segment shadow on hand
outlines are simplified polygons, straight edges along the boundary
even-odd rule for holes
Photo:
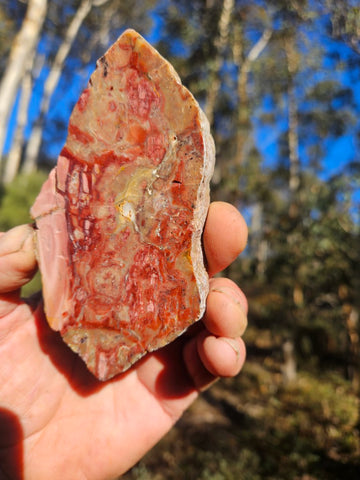
[[[87,368],[85,364],[79,356],[70,349],[63,340],[59,332],[52,330],[48,324],[44,314],[42,301],[40,301],[34,310],[34,314],[40,348],[49,358],[57,370],[64,375],[73,389],[82,396],[87,396],[92,394],[104,387],[108,383],[99,381]]]
[[[0,407],[0,479],[22,480],[24,478],[23,473],[23,430],[17,416],[9,410]]]
[[[41,349],[49,358],[57,370],[64,375],[71,386],[76,392],[82,396],[88,396],[102,389],[111,382],[116,382],[131,373],[131,369],[105,382],[100,381],[89,371],[81,358],[71,350],[63,340],[59,332],[53,331],[48,324],[44,313],[42,300],[37,299],[33,302],[28,302],[33,308],[39,343]],[[156,388],[157,394],[168,398],[178,398],[188,394],[194,390],[194,384],[188,373],[184,364],[182,351],[184,344],[191,338],[185,334],[180,337],[170,344],[146,356],[134,365],[134,367],[139,366],[149,358],[149,356],[154,356],[162,365],[161,371],[157,377]]]
[[[195,390],[194,384],[185,366],[183,358],[183,350],[185,343],[190,339],[183,335],[178,338],[170,344],[151,354],[160,361],[163,366],[162,371],[158,374],[155,387],[157,395],[163,398],[172,399],[184,397]]]

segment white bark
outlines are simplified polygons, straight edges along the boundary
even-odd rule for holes
[[[16,36],[11,49],[7,66],[0,85],[0,179],[2,170],[2,156],[7,130],[9,118],[14,105],[20,83],[24,74],[24,70],[30,58],[34,57],[39,37],[46,13],[47,9],[47,0],[28,0],[28,4],[27,11],[20,30]]]
[[[205,106],[205,113],[211,126],[213,120],[216,100],[220,87],[220,82],[219,73],[223,59],[223,54],[228,42],[230,22],[235,3],[235,0],[223,0],[223,6],[218,25],[218,34],[214,42],[216,49],[216,55],[214,61],[212,70],[210,74],[211,79]]]
[[[257,261],[256,272],[259,277],[263,276],[265,274],[266,264],[268,258],[269,248],[267,240],[264,239],[264,235],[263,206],[259,201],[253,205],[252,209],[252,213],[250,229],[251,233],[250,246]]]
[[[288,113],[289,129],[288,134],[289,156],[290,163],[289,176],[289,185],[290,193],[294,196],[298,192],[300,185],[300,162],[299,149],[298,126],[298,113],[295,89],[294,85],[291,83],[288,89]]]
[[[289,162],[289,184],[290,200],[289,215],[292,217],[298,216],[298,211],[297,198],[300,186],[300,165],[299,142],[299,138],[298,109],[295,86],[295,77],[298,71],[299,65],[298,66],[299,58],[295,49],[295,41],[293,37],[285,41],[285,47],[284,45],[287,61],[287,66],[289,75],[288,92],[288,122],[289,126],[288,131]]]
[[[56,55],[52,66],[44,85],[44,91],[40,107],[40,115],[31,133],[26,149],[23,169],[25,173],[31,173],[36,167],[37,160],[41,144],[45,116],[48,111],[52,95],[56,88],[59,81],[64,63],[68,55],[80,28],[84,20],[89,13],[93,5],[93,0],[82,0],[80,5],[67,29],[64,39]],[[95,2],[96,6],[105,3],[105,1],[100,2]]]
[[[288,384],[294,382],[297,377],[297,366],[295,354],[295,349],[294,344],[292,340],[287,340],[282,344],[283,354],[283,358],[284,360],[281,368],[283,376],[283,380],[284,384]]]
[[[31,96],[32,86],[32,75],[33,59],[30,59],[24,76],[22,80],[20,98],[18,110],[17,123],[13,141],[9,151],[5,167],[3,181],[5,185],[12,182],[18,172],[20,167],[22,151],[24,144],[24,131],[28,117],[28,110]]]
[[[116,18],[116,14],[118,13],[118,5],[113,2],[109,2],[109,6],[102,8],[101,22],[99,30],[95,31],[92,36],[89,43],[88,48],[87,56],[83,58],[85,58],[85,62],[89,61],[91,57],[91,53],[95,48],[99,46],[103,49],[108,48],[110,44],[110,32],[112,16]],[[108,2],[110,0],[103,0],[101,5]],[[96,3],[94,3],[94,6],[100,6]]]

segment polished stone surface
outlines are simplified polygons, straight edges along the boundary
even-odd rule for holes
[[[171,65],[135,31],[127,30],[97,63],[97,67],[74,109],[70,118],[67,141],[59,157],[57,166],[51,173],[32,209],[38,228],[37,250],[42,278],[46,314],[50,325],[61,333],[66,343],[83,358],[90,370],[101,380],[105,380],[125,370],[146,353],[157,349],[172,341],[203,315],[208,291],[208,280],[202,258],[201,237],[209,202],[209,185],[214,163],[214,147],[207,120],[190,92],[183,86]]]

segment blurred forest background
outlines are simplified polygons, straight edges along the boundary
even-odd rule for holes
[[[360,479],[359,401],[360,377],[359,311],[360,307],[360,164],[358,156],[360,137],[360,8],[358,0],[26,0],[0,0],[0,230],[29,221],[28,210],[65,141],[68,117],[97,60],[126,27],[135,28],[172,62],[187,87],[193,92],[209,118],[217,147],[217,163],[212,185],[212,200],[226,200],[236,205],[248,221],[250,233],[247,251],[225,272],[245,290],[250,302],[249,327],[245,337],[249,358],[239,377],[220,381],[197,401],[172,431],[144,459],[122,478],[129,480],[155,480]],[[40,286],[38,277],[25,290],[25,295]]]

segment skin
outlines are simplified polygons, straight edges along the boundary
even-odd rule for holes
[[[245,347],[241,337],[247,325],[247,301],[241,290],[229,279],[217,277],[210,280],[210,289],[205,317],[175,342],[157,352],[148,355],[128,371],[107,382],[99,382],[87,370],[80,358],[65,345],[58,334],[47,327],[40,296],[26,302],[21,299],[19,288],[32,277],[37,267],[34,252],[34,231],[30,225],[22,225],[0,235],[0,478],[41,480],[46,479],[100,480],[113,478],[123,473],[136,463],[169,430],[202,390],[206,389],[219,377],[230,377],[238,374],[245,360]],[[204,247],[210,278],[227,267],[245,247],[247,239],[247,228],[242,216],[229,204],[218,202],[211,204],[204,232]]]

